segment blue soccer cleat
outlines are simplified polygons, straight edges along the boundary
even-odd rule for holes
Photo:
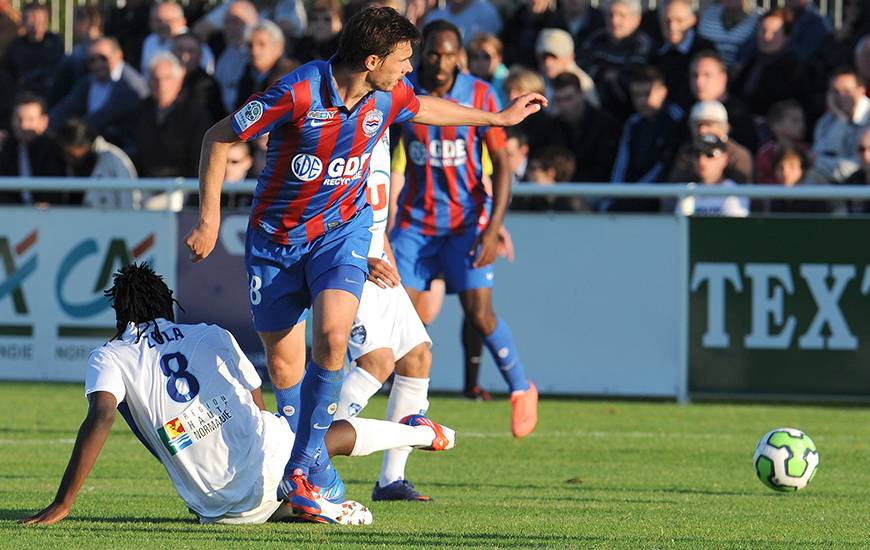
[[[345,485],[337,471],[333,468],[331,468],[333,475],[331,481],[320,488],[320,495],[327,500],[333,503],[343,503],[346,490]]]
[[[410,481],[404,479],[400,479],[382,487],[376,482],[372,492],[372,501],[409,501],[428,502],[432,500],[431,497],[423,495],[418,492]]]

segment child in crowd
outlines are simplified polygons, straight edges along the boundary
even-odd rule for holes
[[[793,149],[806,156],[809,151],[809,146],[804,142],[805,130],[805,116],[801,104],[795,100],[786,100],[773,104],[768,114],[767,123],[773,137],[761,146],[756,156],[755,165],[756,172],[755,183],[771,184],[778,183],[774,163],[775,157],[786,149]]]

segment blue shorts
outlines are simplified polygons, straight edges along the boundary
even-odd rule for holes
[[[452,294],[478,288],[489,288],[493,286],[494,272],[492,264],[479,268],[472,267],[476,256],[469,253],[479,233],[476,227],[468,227],[462,234],[438,236],[425,236],[415,229],[400,229],[396,226],[389,237],[403,285],[414,290],[428,290],[432,280],[443,276],[447,292]]]
[[[320,292],[327,289],[344,290],[360,298],[368,272],[367,257],[371,241],[372,209],[365,208],[350,220],[308,243],[284,245],[276,243],[260,231],[249,227],[247,233],[245,259],[249,285],[249,299],[255,330],[268,332],[288,329],[305,319],[309,309]]]

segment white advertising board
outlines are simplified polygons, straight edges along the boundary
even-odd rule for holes
[[[82,381],[89,351],[109,339],[115,332],[114,313],[102,291],[112,285],[112,272],[132,261],[145,261],[153,265],[171,287],[175,285],[177,220],[175,213],[104,211],[64,208],[37,209],[0,207],[0,379]]]

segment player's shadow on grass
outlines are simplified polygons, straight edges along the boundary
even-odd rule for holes
[[[62,524],[67,525],[71,525],[82,522],[89,523],[129,523],[133,524],[146,523],[153,523],[157,524],[166,523],[175,523],[195,525],[200,525],[194,516],[186,517],[164,517],[98,516],[80,515],[73,512],[73,514],[64,519]],[[0,521],[17,521],[31,516],[39,512],[42,509],[16,509],[0,508]]]
[[[330,541],[342,544],[349,543],[393,547],[405,546],[418,547],[446,547],[493,546],[506,548],[573,547],[583,542],[602,541],[606,539],[599,537],[580,537],[540,534],[512,534],[507,536],[493,533],[448,533],[442,532],[428,533],[380,532],[344,531],[334,530],[329,533]]]

